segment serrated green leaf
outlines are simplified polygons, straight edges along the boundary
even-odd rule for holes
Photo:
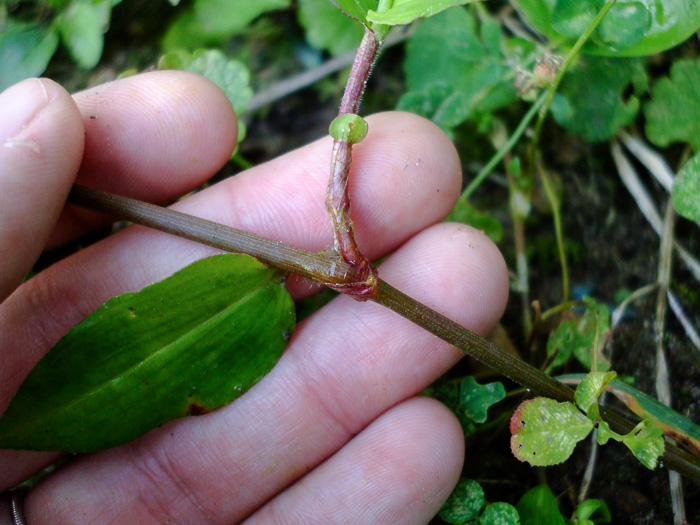
[[[474,2],[475,0],[394,0],[391,8],[380,13],[370,10],[367,14],[367,18],[370,22],[374,23],[390,25],[399,25],[408,24],[419,18],[424,18],[431,17],[449,8]]]
[[[213,411],[240,396],[273,367],[284,349],[294,322],[294,305],[284,286],[280,273],[247,256],[228,254],[204,259],[137,293],[123,294],[107,302],[72,330],[37,364],[18,391],[0,421],[0,448],[83,452],[106,448],[129,441],[174,418]]]
[[[469,417],[478,423],[484,423],[487,419],[487,412],[489,407],[505,398],[505,389],[502,383],[495,382],[482,385],[476,382],[473,376],[469,376],[462,381],[460,388],[460,406]]]
[[[59,42],[59,37],[53,26],[46,26],[19,22],[9,18],[4,21],[4,27],[0,32],[0,77],[0,92],[23,79],[39,76],[43,73],[56,50]]]
[[[663,433],[662,429],[654,425],[651,420],[645,419],[638,424],[629,434],[623,436],[622,441],[630,450],[639,461],[649,469],[652,470],[656,468],[658,458],[664,453],[664,446]]]
[[[697,88],[700,83],[700,59],[696,61],[686,60],[678,60],[671,66],[670,77],[665,77],[657,81],[653,86],[651,96],[651,102],[645,105],[644,111],[646,119],[646,133],[651,142],[664,148],[673,142],[687,142],[691,144],[696,152],[700,152],[700,92]]]
[[[580,65],[569,73],[564,79],[560,88],[554,98],[551,107],[554,118],[563,127],[573,134],[592,142],[607,140],[632,121],[639,110],[639,99],[634,94],[623,99],[623,94],[632,83],[635,93],[643,91],[647,83],[644,62],[638,59],[618,59],[590,56],[582,60]]]
[[[212,44],[217,44],[240,33],[261,15],[269,11],[288,8],[292,0],[195,0],[191,7],[181,12],[170,25],[163,38],[162,43],[163,48],[168,51],[179,48],[192,50]]]
[[[439,518],[450,524],[459,525],[465,524],[477,518],[485,502],[485,498],[483,490],[479,483],[470,479],[460,479],[458,483],[450,496],[439,511]]]
[[[456,222],[466,224],[484,232],[493,242],[498,243],[502,240],[503,234],[503,226],[500,221],[487,214],[481,212],[472,207],[467,201],[459,200],[451,212],[444,220],[448,222]]]
[[[519,514],[521,525],[566,525],[567,522],[559,510],[556,499],[550,488],[546,485],[539,485],[525,493],[517,503],[516,508]]]
[[[583,48],[581,52],[607,56],[640,56],[656,54],[679,44],[694,34],[700,27],[700,2],[684,0],[618,0]],[[603,0],[516,0],[517,7],[524,15],[531,26],[546,36],[555,44],[561,46],[571,46],[587,27],[586,20],[592,20],[589,13],[597,14],[604,5]],[[571,14],[571,18],[565,18],[562,14]],[[559,9],[558,16],[553,15]]]
[[[480,517],[479,525],[520,525],[520,518],[518,512],[515,507],[507,503],[501,502],[495,502],[486,507]]]
[[[565,363],[573,355],[584,367],[591,369],[591,352],[596,336],[596,317],[598,329],[598,339],[602,340],[610,331],[610,313],[608,307],[604,304],[595,302],[592,298],[583,298],[589,305],[582,315],[568,314],[574,317],[562,321],[547,341],[547,353],[549,357],[556,354],[546,369],[549,371]],[[609,366],[609,362],[603,354],[599,352],[598,359],[599,370],[606,370]]]
[[[73,1],[56,19],[56,26],[61,36],[61,40],[68,50],[71,56],[80,67],[87,69],[93,68],[98,63],[102,53],[104,41],[103,35],[109,23],[112,5],[110,0],[103,0],[89,3],[77,1]]]
[[[158,64],[158,69],[173,69],[190,71],[204,76],[219,86],[227,96],[237,114],[242,115],[253,96],[253,92],[249,85],[250,74],[247,68],[240,61],[228,59],[220,50],[197,50],[193,53],[180,49],[169,52],[162,56]],[[246,127],[239,117],[238,122],[239,131],[238,136],[238,143],[244,139]]]
[[[364,34],[364,27],[345,15],[328,0],[299,0],[299,6],[297,13],[299,22],[304,29],[307,42],[314,48],[325,50],[336,56],[358,47]]]
[[[594,423],[583,415],[572,402],[560,403],[554,400],[546,398],[535,398],[522,403],[512,416],[510,424],[511,438],[511,449],[514,455],[521,461],[527,462],[534,466],[548,466],[561,463],[570,457],[577,443],[588,435],[594,427]]]
[[[500,30],[487,22],[480,27],[476,19],[466,9],[457,7],[446,11],[422,23],[406,46],[406,57],[404,62],[408,91],[399,101],[398,108],[415,112],[431,119],[447,131],[472,117],[492,112],[512,102],[516,97],[512,75],[513,59],[502,56],[496,40],[502,37]]]
[[[577,405],[583,412],[588,414],[590,409],[596,402],[609,383],[617,376],[616,372],[613,371],[609,372],[591,372],[586,375],[576,389],[575,394],[575,400]],[[595,414],[592,419],[598,419],[599,415]]]
[[[686,163],[674,181],[672,191],[672,196],[673,206],[679,214],[688,219],[696,222],[700,222],[700,151]]]

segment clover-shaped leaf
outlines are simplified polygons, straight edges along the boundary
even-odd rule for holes
[[[443,505],[439,513],[439,517],[444,521],[451,524],[458,525],[466,524],[477,518],[485,502],[485,497],[483,489],[479,483],[470,479],[461,479],[447,500]]]
[[[661,78],[652,87],[651,102],[646,105],[644,109],[646,120],[646,133],[651,142],[663,148],[673,142],[687,142],[691,144],[696,152],[700,152],[700,91],[698,87],[700,83],[700,61],[678,60],[671,66],[670,77]]]
[[[482,423],[486,421],[488,408],[505,397],[505,388],[501,382],[495,382],[482,385],[476,382],[473,376],[469,376],[461,383],[460,392],[460,397],[461,407],[468,416],[478,423]]]
[[[559,124],[570,132],[592,142],[607,140],[615,135],[619,129],[632,121],[639,110],[639,100],[637,95],[643,92],[647,84],[647,78],[642,60],[636,59],[619,59],[588,56],[582,59],[580,66],[572,71],[565,77],[560,89],[554,99],[551,107],[553,116]],[[622,94],[632,85],[633,93],[626,97]]]

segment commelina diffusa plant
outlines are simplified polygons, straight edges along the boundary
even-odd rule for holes
[[[524,402],[511,419],[512,449],[516,456],[538,466],[564,462],[577,442],[597,427],[599,443],[612,439],[623,442],[650,469],[662,458],[665,466],[700,481],[700,459],[672,443],[664,442],[664,434],[694,451],[700,447],[695,426],[677,414],[673,416],[614,380],[614,372],[600,372],[597,363],[603,320],[594,304],[582,304],[591,314],[591,375],[566,379],[580,383],[576,391],[399,291],[381,279],[379,270],[361,253],[354,239],[348,188],[353,145],[364,139],[369,126],[358,114],[363,91],[388,29],[474,0],[336,0],[337,7],[364,26],[364,36],[350,74],[337,118],[330,125],[333,146],[326,203],[334,234],[333,253],[312,253],[232,228],[150,204],[75,185],[68,202],[234,253],[206,258],[137,293],[121,295],[109,301],[70,332],[41,360],[19,389],[0,421],[0,448],[84,452],[110,447],[133,439],[173,418],[210,412],[236,399],[274,366],[294,328],[294,304],[283,286],[286,274],[297,274],[362,301],[374,301],[400,314],[541,397]],[[653,17],[643,1],[594,2],[521,0],[519,4],[535,28],[559,44],[572,46],[568,54],[537,78],[527,80],[528,88],[546,88],[511,137],[464,192],[464,200],[515,144],[533,118],[539,115],[531,149],[533,153],[543,121],[564,73],[582,48],[605,54],[637,55],[658,52],[688,37],[700,26],[700,6],[668,1],[665,18]],[[643,405],[644,420],[637,425],[597,403],[605,388],[632,404]],[[182,356],[196,347],[196,363]],[[139,400],[148,395],[149,405],[138,411]],[[536,166],[538,161],[534,152],[529,165]]]

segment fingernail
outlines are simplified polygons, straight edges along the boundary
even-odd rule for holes
[[[56,96],[55,91],[50,84],[46,85],[42,80],[34,78],[25,80],[7,89],[0,94],[0,141],[7,143],[12,141],[30,126],[32,122],[41,112]]]

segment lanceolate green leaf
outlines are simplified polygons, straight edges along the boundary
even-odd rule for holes
[[[107,302],[65,336],[35,367],[20,388],[0,421],[0,448],[85,452],[109,447],[132,440],[153,428],[177,417],[203,414],[225,405],[241,395],[273,367],[285,347],[294,324],[294,307],[280,273],[244,255],[217,255],[189,266],[169,278],[144,288],[141,292],[123,294]]]

